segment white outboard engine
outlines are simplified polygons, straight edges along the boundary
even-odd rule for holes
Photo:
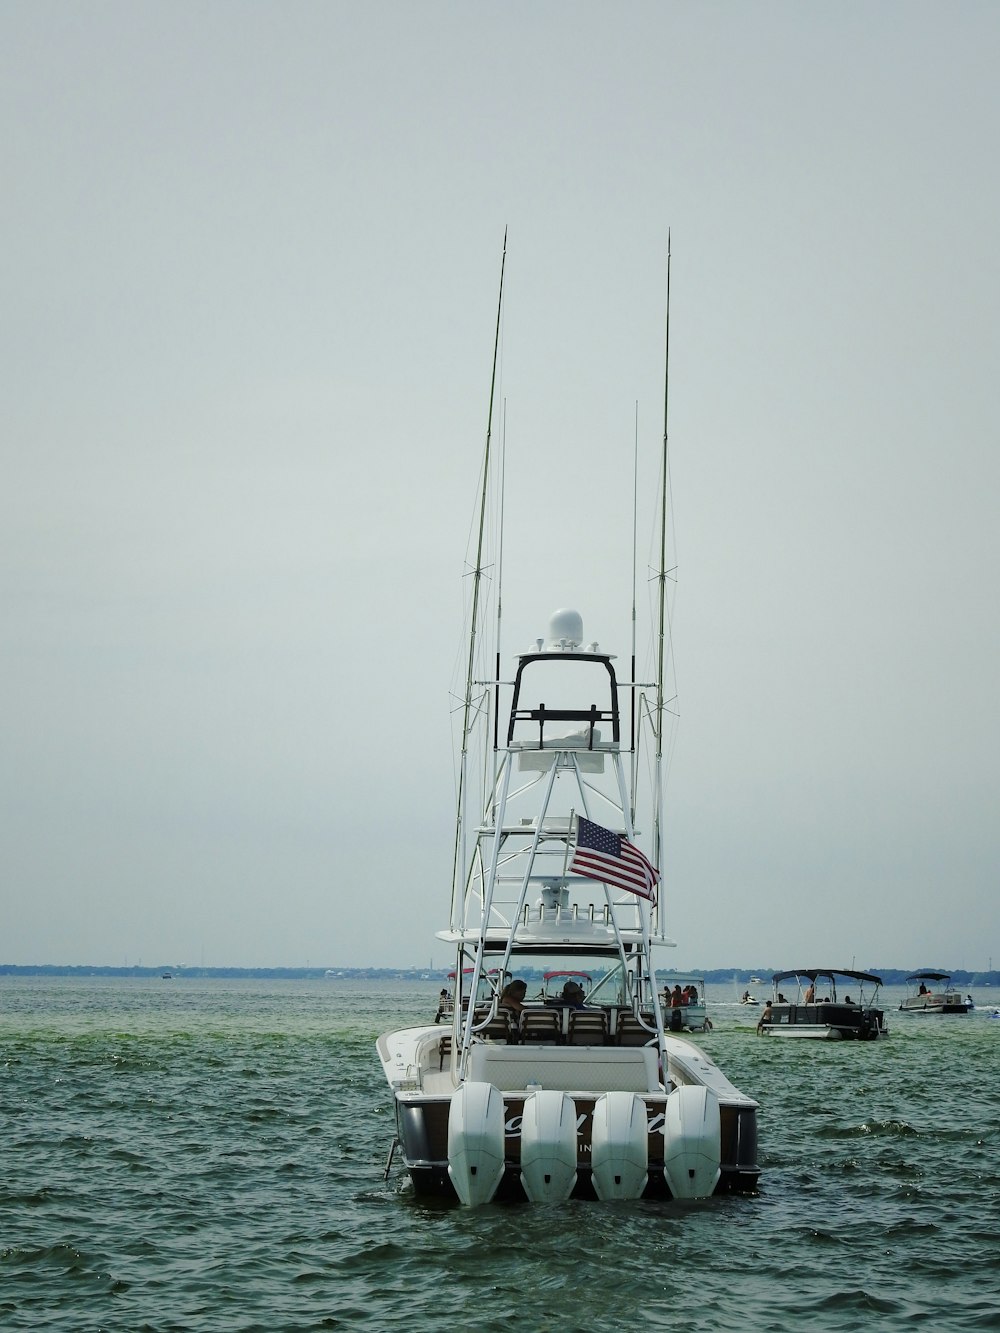
[[[599,1096],[595,1103],[592,1124],[592,1180],[596,1194],[601,1201],[631,1200],[640,1198],[648,1181],[648,1136],[646,1104],[633,1092],[613,1091]]]
[[[521,1179],[528,1199],[533,1202],[563,1202],[570,1197],[577,1180],[577,1143],[576,1108],[573,1099],[563,1092],[549,1089],[541,1089],[525,1096],[521,1129]]]
[[[504,1173],[505,1147],[504,1127],[505,1123],[503,1096],[492,1083],[471,1081],[463,1083],[451,1096],[448,1124],[448,1173],[461,1202],[468,1206],[476,1206],[492,1200]]]
[[[699,1199],[711,1196],[721,1173],[721,1125],[718,1099],[710,1089],[700,1086],[679,1085],[667,1098],[664,1126],[664,1175],[674,1199]]]

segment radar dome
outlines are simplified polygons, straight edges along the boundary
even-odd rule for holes
[[[570,609],[560,609],[553,613],[550,619],[549,632],[549,646],[556,648],[562,646],[569,648],[577,648],[583,643],[583,622],[582,617],[577,611]]]

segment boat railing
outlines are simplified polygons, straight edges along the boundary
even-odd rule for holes
[[[593,902],[553,905],[524,903],[512,923],[511,916],[517,905],[514,901],[493,900],[487,925],[488,929],[510,930],[512,924],[521,930],[544,931],[565,928],[575,932],[598,932],[602,935],[637,931],[641,926],[638,909],[631,900],[623,900],[614,904]]]
[[[509,747],[513,744],[515,726],[519,723],[528,722],[537,724],[537,749],[546,748],[545,728],[547,723],[581,722],[586,724],[587,749],[593,749],[601,734],[597,731],[598,722],[611,722],[614,744],[620,741],[618,711],[609,709],[599,709],[595,704],[586,709],[549,708],[543,703],[536,708],[512,709],[510,716],[507,741]]]
[[[610,907],[607,903],[600,905],[592,903],[554,906],[532,905],[525,903],[522,910],[521,924],[527,926],[535,923],[556,925],[568,921],[575,923],[583,922],[611,928],[612,922]]]
[[[513,687],[507,734],[507,746],[512,745],[516,725],[527,723],[536,724],[538,728],[538,748],[544,748],[546,723],[576,722],[586,724],[588,747],[592,748],[598,722],[610,723],[614,742],[620,742],[620,714],[615,673],[608,656],[586,652],[563,651],[525,654],[520,659]],[[553,665],[560,673],[567,662],[596,664],[601,670],[607,706],[600,709],[594,702],[585,707],[549,707],[540,699],[541,689],[531,691],[537,703],[529,707],[521,706],[522,688],[526,670],[530,671],[533,680],[538,683],[537,668],[542,667],[548,672]],[[563,694],[558,681],[547,675],[549,686],[555,686],[558,694]],[[581,683],[578,679],[574,694],[579,697]],[[594,687],[597,683],[590,679],[589,684]]]

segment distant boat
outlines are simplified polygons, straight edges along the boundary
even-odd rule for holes
[[[162,972],[162,979],[172,979],[172,974],[168,971]]]
[[[663,1022],[665,1030],[707,1032],[712,1030],[712,1024],[707,1015],[705,982],[703,977],[675,972],[668,973],[660,972],[657,979],[662,987],[661,1002],[663,1009]]]
[[[851,970],[806,968],[777,973],[772,977],[773,994],[759,1020],[758,1031],[759,1035],[832,1040],[871,1040],[887,1034],[884,1011],[875,1006],[882,981],[877,975]],[[796,982],[796,994],[793,1000],[787,1000],[779,985]],[[837,987],[838,979],[842,984],[842,995],[838,996]]]
[[[920,971],[906,977],[906,983],[912,990],[899,1006],[901,1012],[915,1014],[965,1014],[974,1007],[971,998],[963,999],[960,992],[951,985],[950,974],[934,971]]]

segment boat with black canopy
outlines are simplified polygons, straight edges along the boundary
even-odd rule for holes
[[[878,995],[883,982],[876,974],[850,969],[804,968],[775,973],[772,978],[773,993],[760,1016],[756,1029],[761,1036],[804,1039],[837,1040],[872,1040],[888,1034],[888,1028],[883,1009],[878,1006]]]
[[[959,989],[951,984],[951,974],[939,971],[923,970],[912,974],[905,979],[909,992],[899,1006],[901,1012],[909,1014],[964,1014],[970,1012],[974,1006],[971,997],[963,997]]]

